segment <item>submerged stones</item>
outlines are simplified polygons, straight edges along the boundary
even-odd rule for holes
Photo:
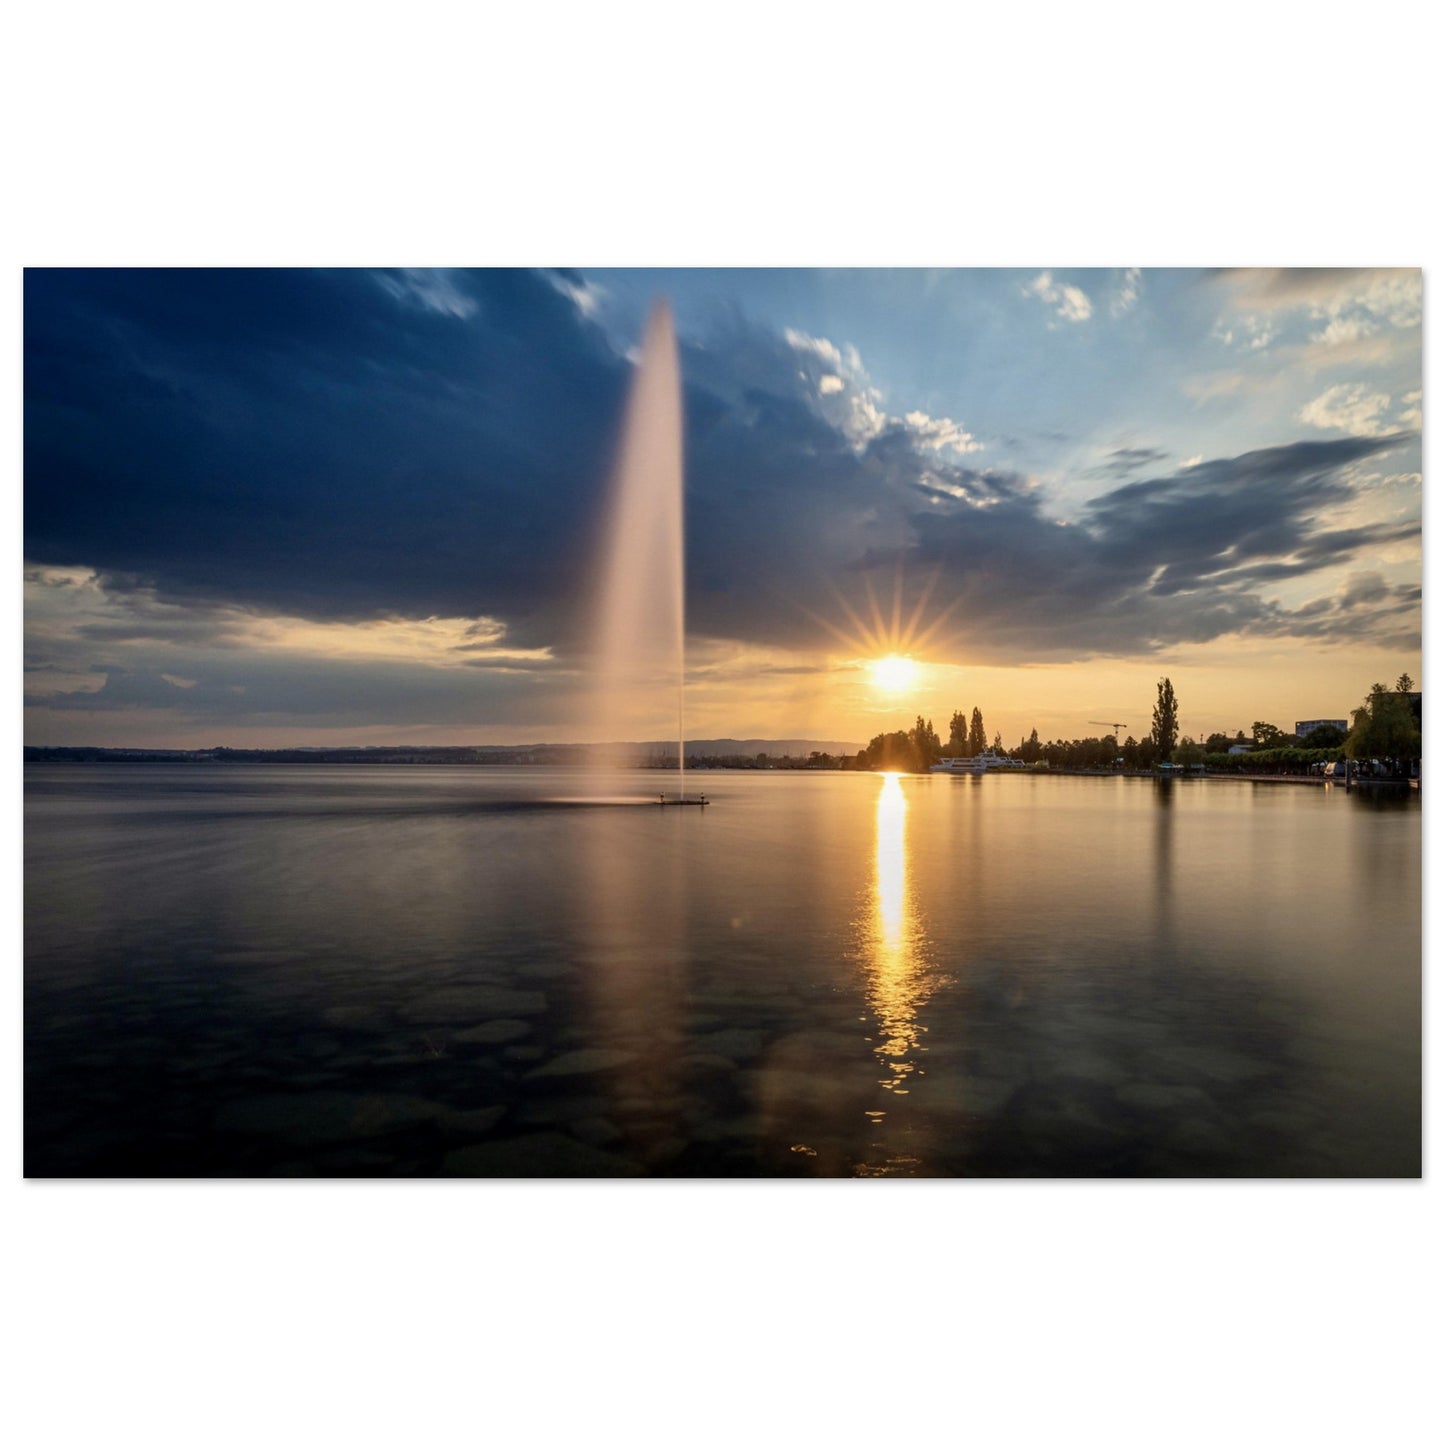
[[[422,1024],[455,1023],[491,1016],[539,1015],[547,1010],[547,998],[543,992],[492,985],[449,985],[405,1002],[398,1011],[405,1021]]]
[[[450,1035],[456,1043],[498,1045],[512,1043],[532,1033],[534,1027],[525,1021],[509,1018],[488,1021]]]
[[[528,1079],[561,1077],[602,1072],[619,1068],[634,1062],[638,1058],[635,1054],[616,1049],[595,1047],[572,1051],[554,1058],[527,1075]]]
[[[223,1105],[214,1116],[215,1129],[255,1135],[297,1146],[303,1146],[380,1136],[439,1118],[445,1111],[444,1106],[408,1095],[390,1094],[367,1094],[321,1090],[299,1094],[256,1095]]]
[[[570,1126],[571,1132],[578,1138],[590,1145],[601,1148],[614,1144],[623,1139],[622,1131],[605,1116],[592,1115],[574,1121]]]
[[[456,1111],[446,1114],[440,1122],[446,1132],[466,1135],[477,1135],[491,1132],[506,1114],[507,1110],[504,1104],[480,1109]]]

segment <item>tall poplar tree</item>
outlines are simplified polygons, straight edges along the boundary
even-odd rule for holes
[[[1168,677],[1163,677],[1158,684],[1158,698],[1153,713],[1153,723],[1151,738],[1158,750],[1160,761],[1167,761],[1176,744],[1178,733],[1178,705],[1171,681]]]
[[[950,721],[948,751],[950,756],[960,758],[968,756],[968,719],[963,712],[955,710]]]
[[[984,751],[987,746],[987,740],[981,710],[975,706],[973,710],[969,727],[968,746],[968,756],[973,757]]]

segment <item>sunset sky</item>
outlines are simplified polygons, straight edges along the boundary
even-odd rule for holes
[[[1042,739],[1096,735],[1105,719],[1145,736],[1159,676],[1172,676],[1185,734],[1348,715],[1372,682],[1421,675],[1421,279],[1419,271],[1007,271],[28,271],[24,285],[26,742],[183,747],[590,740],[586,649],[607,486],[636,347],[650,303],[666,296],[676,317],[685,400],[689,735],[852,740],[976,707],[1010,747],[1035,727]],[[635,737],[667,736],[676,704],[639,698]]]

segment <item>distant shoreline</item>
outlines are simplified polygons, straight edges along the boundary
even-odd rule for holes
[[[25,764],[80,766],[106,765],[227,767],[286,766],[382,766],[553,767],[584,770],[589,766],[585,744],[529,746],[275,749],[228,749],[178,750],[24,746]],[[1172,778],[1151,770],[1056,768],[1001,769],[996,776],[1123,778],[1189,783],[1212,781],[1320,786],[1341,780],[1315,775],[1233,772],[1208,772]],[[701,756],[688,759],[686,771],[821,771],[872,774],[875,770],[852,767],[810,765],[806,755],[782,754],[766,756]],[[628,764],[636,771],[677,772],[676,758]],[[1354,786],[1366,786],[1393,780],[1356,779]],[[927,772],[907,775],[928,778]]]

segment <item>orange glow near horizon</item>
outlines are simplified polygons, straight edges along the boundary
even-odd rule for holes
[[[277,612],[212,606],[194,640],[180,627],[185,609],[150,590],[112,587],[90,568],[35,567],[26,572],[24,598],[26,644],[54,654],[54,665],[26,673],[25,741],[28,745],[157,748],[519,745],[656,739],[676,735],[676,686],[670,677],[658,690],[666,715],[654,715],[642,705],[612,723],[599,716],[574,659],[510,645],[504,621],[479,617],[312,622]],[[1158,678],[1170,675],[1180,703],[1181,735],[1233,734],[1259,718],[1290,732],[1299,718],[1348,717],[1377,680],[1389,687],[1401,672],[1426,682],[1421,653],[1361,642],[1305,650],[1279,639],[1223,638],[1149,656],[1007,661],[977,650],[956,608],[944,628],[910,627],[907,608],[901,609],[895,645],[891,621],[835,631],[847,645],[784,648],[708,638],[689,639],[685,722],[689,738],[792,739],[862,748],[876,734],[906,728],[921,714],[945,737],[951,712],[981,708],[987,735],[1012,747],[1036,728],[1041,741],[1098,735],[1095,718],[1124,719],[1120,739],[1148,735]],[[90,710],[77,704],[115,671],[159,677],[151,704]],[[902,692],[878,686],[869,665],[893,655],[916,664],[917,681]],[[326,710],[284,710],[302,677],[325,688]],[[235,698],[233,715],[214,707],[222,688]],[[500,708],[492,696],[504,678],[512,700]]]

